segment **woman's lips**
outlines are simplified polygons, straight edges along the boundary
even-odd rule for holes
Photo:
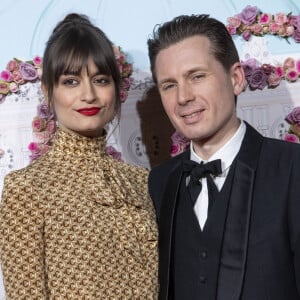
[[[97,114],[100,110],[100,108],[96,107],[93,107],[89,108],[82,108],[77,110],[77,112],[86,116],[92,116]]]

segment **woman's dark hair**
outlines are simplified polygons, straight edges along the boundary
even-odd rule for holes
[[[71,73],[80,74],[83,68],[87,68],[89,59],[92,59],[98,69],[102,74],[111,75],[115,83],[116,97],[116,105],[115,110],[118,115],[120,111],[120,83],[121,79],[111,42],[102,30],[92,24],[89,20],[87,16],[74,13],[70,13],[63,20],[56,25],[46,45],[43,57],[43,72],[41,80],[47,91],[48,96],[50,103],[52,100],[54,86],[58,84],[59,79],[61,75]]]
[[[203,15],[191,15],[189,16],[185,15],[179,16],[170,21],[160,25],[157,25],[154,29],[152,38],[148,38],[148,51],[152,75],[155,82],[156,82],[155,65],[156,58],[159,52],[164,49],[187,38],[199,35],[207,37],[210,40],[212,53],[215,57],[222,65],[227,72],[233,64],[239,61],[238,53],[232,38],[224,24],[217,20],[209,17],[209,15],[201,14]]]

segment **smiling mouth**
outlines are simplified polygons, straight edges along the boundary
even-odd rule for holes
[[[88,108],[78,109],[77,112],[83,115],[88,116],[92,116],[97,114],[100,110],[100,108],[96,107],[91,107],[93,108]]]

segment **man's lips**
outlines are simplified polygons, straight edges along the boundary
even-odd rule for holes
[[[97,114],[100,110],[100,108],[98,107],[92,107],[88,108],[82,108],[77,110],[78,113],[88,116],[92,116]]]

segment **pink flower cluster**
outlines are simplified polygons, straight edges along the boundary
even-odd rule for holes
[[[130,78],[131,74],[132,76],[133,68],[132,64],[127,61],[125,53],[122,51],[121,47],[115,46],[113,46],[114,53],[116,58],[118,67],[121,75],[121,79],[120,96],[121,102],[125,102],[127,98],[128,94],[128,92],[132,83],[132,78]]]
[[[228,30],[231,35],[242,35],[244,40],[248,41],[252,35],[258,36],[262,36],[266,34],[276,35],[283,38],[287,39],[290,37],[292,37],[296,43],[300,43],[300,15],[292,15],[291,13],[287,14],[280,12],[274,15],[267,13],[260,12],[256,6],[252,6],[248,5],[243,9],[241,13],[228,18],[227,19],[228,24],[226,25]]]
[[[286,133],[283,139],[286,141],[287,141],[295,143],[300,143],[300,107],[295,107],[286,117],[285,119],[290,126],[289,129],[289,130],[287,134]]]
[[[245,73],[247,84],[250,90],[263,89],[267,86],[269,88],[274,88],[280,84],[281,80],[286,80],[290,82],[294,82],[298,80],[300,75],[300,60],[296,60],[289,57],[285,59],[282,65],[260,64],[256,59],[252,58],[241,62],[243,68]]]
[[[32,127],[34,139],[37,141],[31,142],[28,147],[31,153],[29,157],[30,161],[31,162],[47,152],[49,150],[53,143],[54,134],[56,130],[56,124],[53,112],[44,101],[38,105],[37,110],[37,114],[34,118],[32,122]]]
[[[19,90],[19,86],[28,82],[35,82],[41,78],[42,71],[41,66],[42,68],[42,58],[38,56],[35,56],[32,61],[27,61],[25,62],[15,58],[7,63],[6,69],[0,73],[0,101],[5,99],[4,98],[8,95],[12,93],[17,93]]]
[[[177,131],[175,131],[171,137],[172,142],[171,151],[171,156],[173,157],[181,153],[186,150],[189,146],[190,145],[190,141],[183,136],[182,134]]]

